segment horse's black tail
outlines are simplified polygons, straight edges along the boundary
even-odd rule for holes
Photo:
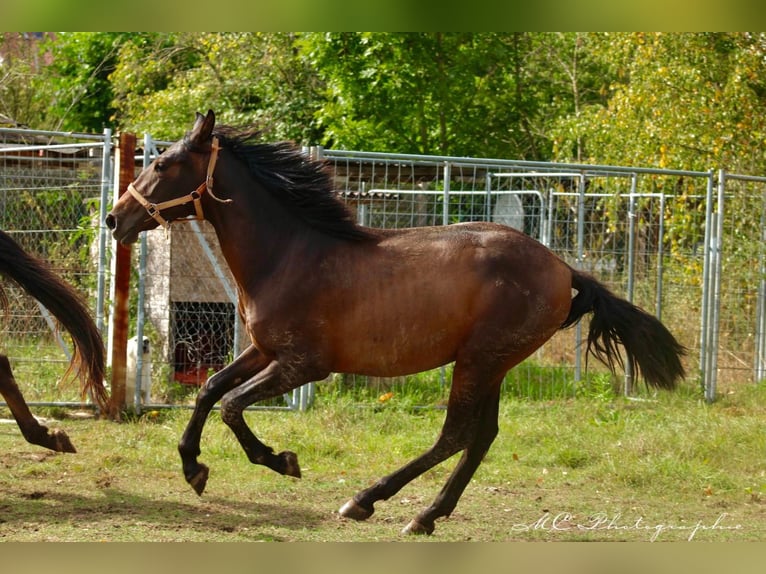
[[[25,252],[9,235],[0,230],[0,274],[12,280],[25,291],[48,309],[70,335],[74,346],[74,351],[68,372],[72,370],[81,381],[83,394],[88,391],[101,410],[108,411],[108,397],[103,383],[105,371],[105,351],[101,335],[92,319],[88,308],[74,289],[55,274],[41,261]],[[0,301],[4,306],[7,302],[3,294]]]
[[[578,291],[572,302],[570,312],[561,328],[570,327],[579,321],[588,311],[593,313],[587,338],[587,350],[614,372],[615,363],[624,368],[623,360],[617,345],[623,346],[634,376],[642,375],[649,386],[666,389],[674,389],[677,381],[685,376],[684,368],[681,362],[685,349],[658,319],[627,301],[616,296],[605,286],[587,274],[572,269],[572,287]]]

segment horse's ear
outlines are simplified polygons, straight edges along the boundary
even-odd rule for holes
[[[190,140],[196,144],[203,144],[211,137],[215,122],[215,113],[209,109],[206,116],[204,116],[197,111],[195,123],[190,135]]]

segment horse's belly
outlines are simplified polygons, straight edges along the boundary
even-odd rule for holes
[[[331,368],[335,371],[375,376],[398,376],[420,372],[438,367],[454,360],[459,339],[455,329],[442,326],[427,330],[411,324],[403,323],[394,329],[374,329],[348,336],[336,345],[335,350],[336,365]]]

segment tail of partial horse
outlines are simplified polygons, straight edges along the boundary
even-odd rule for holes
[[[634,376],[642,375],[649,386],[668,390],[675,388],[678,379],[683,378],[685,374],[681,359],[685,353],[685,349],[658,319],[627,301],[614,295],[608,288],[587,274],[573,270],[572,287],[579,292],[573,299],[569,315],[562,325],[562,329],[574,325],[587,313],[593,312],[587,338],[587,351],[614,371],[617,364],[624,369],[624,364],[618,345],[623,347]]]
[[[92,319],[88,308],[75,290],[50,270],[43,262],[28,254],[7,234],[0,230],[0,274],[14,281],[26,292],[47,308],[71,336],[74,348],[73,356],[67,374],[74,372],[81,382],[83,396],[88,393],[102,411],[108,411],[108,397],[103,383],[105,371],[105,351],[101,335]],[[0,286],[0,303],[4,308],[8,302]]]

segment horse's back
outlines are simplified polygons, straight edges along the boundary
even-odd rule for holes
[[[443,282],[475,289],[484,288],[488,283],[507,282],[520,290],[545,291],[555,287],[570,293],[571,275],[569,267],[555,254],[535,239],[513,228],[492,222],[466,222],[440,227],[424,227],[392,231],[383,235],[377,246],[391,267],[421,277],[423,281],[432,284]]]

